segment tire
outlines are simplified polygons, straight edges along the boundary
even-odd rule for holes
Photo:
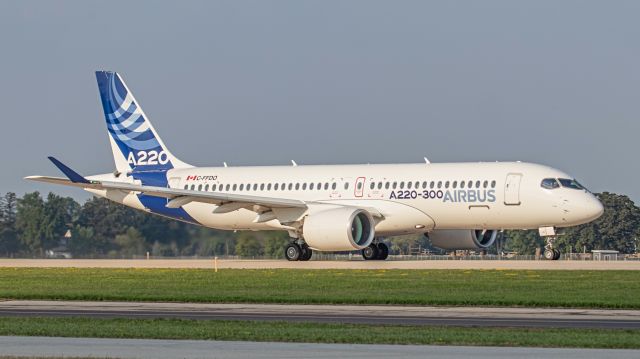
[[[544,253],[544,258],[547,260],[555,260],[555,250],[545,250]]]
[[[291,243],[286,247],[285,252],[285,256],[288,261],[297,261],[300,259],[302,252],[301,248],[296,244],[295,243]]]
[[[553,260],[559,260],[561,255],[560,251],[556,249],[554,249],[553,252],[554,253]]]
[[[377,259],[379,251],[377,246],[373,244],[371,244],[371,245],[363,249],[362,250],[362,255],[365,260],[373,260]]]
[[[381,242],[377,244],[378,252],[377,260],[386,260],[388,257],[389,253],[389,249],[387,245],[385,243]]]
[[[302,247],[302,253],[299,259],[301,261],[308,261],[311,259],[313,252],[309,247],[305,245],[305,246]]]

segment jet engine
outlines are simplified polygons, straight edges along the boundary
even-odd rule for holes
[[[447,250],[465,250],[463,249],[475,250],[486,249],[494,243],[497,235],[497,230],[435,230],[427,234],[428,236],[434,246]]]
[[[364,210],[355,208],[342,207],[322,211],[309,214],[305,219],[303,224],[302,231],[303,237],[306,243],[310,248],[321,251],[349,251],[362,249],[370,245],[374,239],[375,229],[375,223],[371,214]]]

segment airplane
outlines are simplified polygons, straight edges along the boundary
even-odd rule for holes
[[[556,229],[590,222],[601,216],[604,210],[600,201],[582,185],[566,173],[544,165],[520,162],[436,163],[398,164],[331,165],[298,165],[292,161],[292,166],[199,167],[195,167],[176,158],[165,145],[120,75],[111,71],[96,71],[96,77],[115,164],[115,171],[91,176],[81,175],[53,157],[48,157],[67,177],[30,176],[25,179],[81,188],[93,194],[139,210],[190,223],[223,230],[271,230],[288,231],[291,240],[283,253],[288,261],[308,261],[314,251],[360,251],[365,260],[385,260],[390,252],[384,237],[408,234],[426,234],[434,246],[448,250],[466,249],[486,250],[495,242],[498,230],[537,229],[546,240],[544,258],[557,261],[561,254],[555,247]]]

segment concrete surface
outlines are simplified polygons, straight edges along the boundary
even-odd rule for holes
[[[640,270],[640,261],[548,261],[544,260],[534,261],[498,260],[446,260],[368,261],[359,260],[292,262],[284,260],[218,260],[218,269],[274,269],[278,268],[297,269],[479,269],[514,269],[537,270]],[[199,268],[210,269],[214,268],[214,259],[153,259],[147,260],[87,259],[0,259],[0,267],[54,267],[61,268],[66,267],[89,268]]]
[[[182,340],[99,339],[84,338],[16,337],[0,337],[0,355],[25,356],[59,356],[72,357],[170,359],[179,358],[191,359],[210,358],[224,359],[231,358],[254,358],[258,359],[297,358],[396,358],[466,359],[471,357],[481,359],[518,358],[522,359],[543,358],[582,359],[596,358],[621,359],[640,357],[640,351],[626,350],[574,349],[491,347],[423,346],[336,344],[317,344],[293,343],[204,341]]]

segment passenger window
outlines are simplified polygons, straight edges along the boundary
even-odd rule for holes
[[[309,185],[309,189],[312,190],[314,189],[314,185],[316,185],[314,183],[310,183]]]
[[[206,184],[204,190],[204,191],[208,191],[209,190],[209,186],[210,185]]]
[[[201,191],[202,189],[202,184],[198,185],[198,191]]]
[[[188,190],[188,185],[185,185],[184,188],[186,190]]]
[[[438,181],[437,186],[438,189],[442,188],[442,181]]]
[[[295,190],[299,190],[300,188],[300,183],[296,183],[295,186]]]
[[[541,187],[548,189],[552,189],[559,188],[560,186],[556,179],[552,178],[546,178],[548,179],[543,179],[541,183]]]
[[[329,188],[329,183],[325,182],[324,186],[324,190],[328,190]]]
[[[371,190],[375,189],[375,182],[371,182],[370,184],[370,188]]]
[[[393,182],[393,187],[392,185],[393,189],[395,189],[397,188],[397,182]]]
[[[486,188],[488,187],[488,182],[486,179],[483,183],[483,187]]]
[[[425,189],[427,188],[427,181],[424,181],[422,184],[422,188]]]
[[[494,179],[491,183],[491,188],[495,188],[496,186],[496,182]]]
[[[430,187],[431,189],[435,188],[435,182],[433,181],[430,182]]]
[[[390,187],[390,182],[386,182],[385,185],[385,189],[389,189]]]
[[[460,184],[460,188],[465,188],[466,181],[465,183],[465,181],[461,181]]]
[[[382,189],[383,182],[382,184],[382,182],[378,182],[377,186],[378,190]]]
[[[470,188],[474,187],[473,186],[473,181],[469,180],[471,181],[468,181],[467,187]]]
[[[302,190],[306,190],[307,186],[306,182],[305,184],[304,182],[302,185]]]
[[[345,182],[344,187],[345,190],[348,190],[349,186],[349,183],[347,182]]]
[[[215,184],[213,184],[211,188],[212,191],[216,191],[217,185]]]
[[[335,182],[333,183],[332,184],[332,188],[331,186],[332,190],[336,190],[337,186],[337,183]]]
[[[457,188],[457,181],[454,181],[452,186],[453,186],[454,189]]]
[[[290,183],[288,185],[288,190],[291,191],[293,189],[293,185],[294,184]]]
[[[269,183],[267,185],[267,190],[270,191],[271,191],[272,185],[273,184]]]
[[[244,184],[240,184],[239,189],[241,191],[245,190],[244,189]]]
[[[404,181],[401,181],[400,184],[399,188],[402,189],[404,188],[404,183],[405,185]]]
[[[411,189],[412,187],[412,182],[408,182],[407,185],[407,189]]]
[[[279,187],[279,185],[280,184],[276,183],[274,185],[274,190],[277,191]]]
[[[451,182],[447,181],[445,183],[445,188],[449,188],[450,183]]]
[[[414,188],[418,189],[419,187],[419,181],[416,181],[415,184]]]
[[[480,181],[476,181],[475,186],[476,188],[480,188],[480,184],[481,182]]]

